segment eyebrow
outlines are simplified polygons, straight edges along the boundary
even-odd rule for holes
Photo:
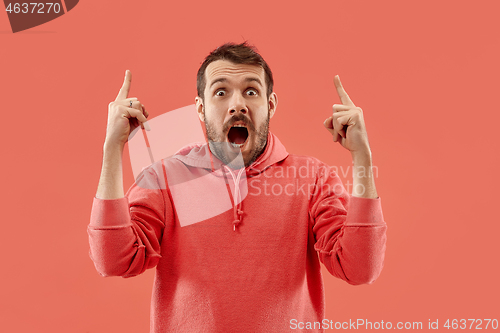
[[[245,82],[255,82],[259,84],[261,86],[263,86],[262,83],[259,78],[253,77],[249,77],[245,79]],[[221,82],[226,82],[228,81],[227,78],[221,77],[223,78],[214,79],[216,80],[212,81],[209,87],[210,88],[215,84]]]

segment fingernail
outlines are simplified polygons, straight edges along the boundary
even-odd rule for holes
[[[149,122],[144,122],[143,125],[144,125],[144,129],[147,131],[151,131],[151,129],[148,123]]]

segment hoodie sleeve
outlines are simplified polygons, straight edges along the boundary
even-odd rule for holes
[[[90,223],[87,229],[89,237],[90,250],[89,254],[94,263],[97,270],[102,276],[114,276],[131,277],[142,273],[147,269],[155,267],[161,257],[160,245],[165,223],[166,212],[169,208],[164,197],[165,191],[161,190],[154,169],[145,169],[141,176],[141,181],[136,182],[129,190],[124,198],[109,200],[94,198]]]
[[[343,186],[339,177],[332,169],[328,167],[329,172],[319,173],[316,179],[316,190],[311,197],[310,212],[313,222],[313,231],[316,242],[314,246],[319,255],[320,260],[331,274],[353,285],[364,284],[370,284],[375,281],[380,274],[383,266],[386,244],[386,231],[387,227],[382,214],[380,198],[374,199],[362,198],[349,195]]]

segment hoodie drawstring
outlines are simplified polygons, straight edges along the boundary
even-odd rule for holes
[[[235,231],[238,224],[241,223],[243,213],[245,213],[240,209],[241,205],[241,195],[239,187],[239,183],[242,175],[246,168],[242,168],[238,173],[236,179],[232,171],[228,168],[229,167],[223,166],[227,168],[233,179],[235,185],[235,189],[234,190],[235,194],[233,198],[233,214],[234,218],[233,223],[233,231]]]

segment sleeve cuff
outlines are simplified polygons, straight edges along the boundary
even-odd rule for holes
[[[364,198],[353,196],[351,194],[348,206],[348,212],[345,225],[373,224],[384,225],[385,223],[382,212],[381,203],[380,197],[375,199],[369,198]]]
[[[92,209],[91,213],[90,226],[97,227],[121,227],[126,226],[130,224],[130,217],[129,206],[128,201],[126,197],[118,199],[100,199],[94,197]]]

